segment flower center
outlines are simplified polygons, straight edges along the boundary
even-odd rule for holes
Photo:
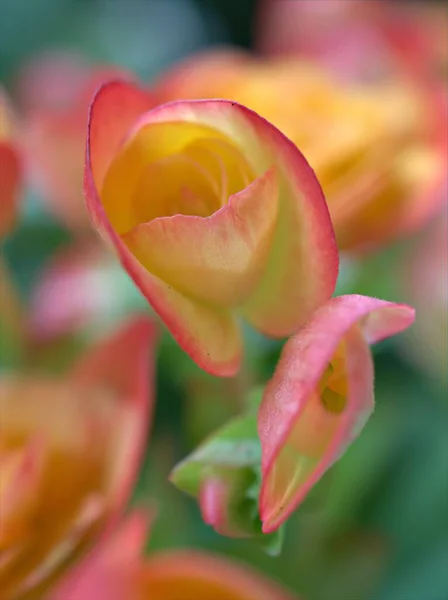
[[[160,217],[168,217],[180,214],[207,217],[213,214],[228,202],[229,196],[245,188],[254,180],[255,176],[239,148],[220,132],[209,127],[190,123],[157,123],[142,128],[116,158],[109,169],[101,193],[102,200],[113,226],[119,234],[125,234],[140,224],[149,222]]]

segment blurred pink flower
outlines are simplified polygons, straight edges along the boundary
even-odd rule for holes
[[[92,230],[82,193],[85,142],[88,108],[91,96],[104,80],[118,76],[130,76],[120,68],[107,65],[93,65],[76,55],[59,50],[36,57],[19,72],[17,80],[17,96],[23,112],[22,141],[33,183],[40,189],[43,200],[54,215],[68,228],[78,234],[90,234]]]
[[[276,530],[290,515],[325,472],[342,454],[361,431],[374,408],[373,384],[374,374],[369,344],[391,336],[409,327],[414,320],[414,310],[408,306],[362,296],[353,295],[333,298],[313,315],[304,328],[291,338],[285,346],[273,377],[266,387],[258,418],[258,429],[262,450],[262,483],[259,502],[260,515],[265,533]]]
[[[51,257],[40,274],[36,286],[31,294],[28,327],[30,338],[37,343],[58,339],[77,332],[83,332],[97,324],[99,319],[104,319],[107,315],[112,316],[113,293],[110,284],[107,280],[107,273],[112,261],[103,248],[92,241],[88,244],[70,246],[59,251]]]
[[[251,569],[234,561],[198,551],[178,550],[155,553],[145,561],[141,556],[148,526],[148,516],[141,512],[134,512],[126,520],[113,538],[105,542],[92,553],[90,563],[74,571],[56,592],[50,596],[50,600],[142,600],[293,600],[297,597]]]
[[[51,379],[30,375],[13,374],[2,376],[0,400],[1,410],[0,435],[0,586],[3,600],[36,600],[65,574],[68,567],[81,558],[98,537],[102,537],[117,521],[132,491],[141,459],[152,409],[155,330],[151,322],[142,317],[135,317],[108,338],[94,346],[63,378]]]

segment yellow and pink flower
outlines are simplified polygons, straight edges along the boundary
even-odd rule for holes
[[[144,317],[135,317],[110,337],[91,349],[64,377],[51,378],[34,375],[11,374],[2,376],[0,400],[1,415],[0,430],[0,585],[3,600],[37,600],[65,575],[70,566],[81,559],[97,538],[102,537],[117,521],[132,491],[143,450],[152,408],[155,329],[153,324]]]
[[[297,148],[276,128],[252,111],[234,102],[221,100],[185,101],[162,105],[151,111],[147,93],[131,84],[117,81],[105,84],[95,96],[90,109],[84,187],[88,208],[96,228],[117,253],[123,266],[163,320],[182,348],[203,368],[217,375],[228,376],[236,372],[241,361],[242,343],[238,319],[243,316],[255,327],[270,336],[283,337],[293,333],[333,292],[337,274],[338,256],[326,203],[315,175]]]

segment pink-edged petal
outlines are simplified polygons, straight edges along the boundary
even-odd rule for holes
[[[280,217],[269,259],[262,279],[250,302],[242,307],[245,315],[253,324],[269,334],[283,336],[295,330],[313,310],[330,296],[334,288],[337,272],[338,260],[333,231],[324,198],[314,174],[297,148],[274,127],[253,112],[233,102],[225,101],[186,101],[161,106],[147,113],[135,124],[131,138],[143,127],[157,123],[189,123],[205,127],[224,135],[237,144],[258,177],[275,165],[280,179]],[[104,148],[110,148],[108,122],[120,119],[121,98],[136,92],[133,87],[123,83],[113,82],[104,86],[96,95],[91,106],[87,144],[85,179],[85,193],[88,207],[95,225],[104,238],[113,245],[125,269],[162,318],[182,348],[203,368],[214,374],[224,376],[234,374],[238,368],[241,354],[241,342],[235,319],[223,311],[190,300],[147,271],[125,246],[109,220],[99,195],[107,167],[113,157],[110,152],[105,156]]]
[[[120,510],[128,499],[136,479],[139,465],[143,455],[147,434],[152,418],[154,395],[155,349],[157,334],[155,324],[146,317],[136,316],[120,327],[116,333],[96,345],[74,367],[70,375],[71,381],[85,389],[96,389],[115,395],[119,403],[117,430],[115,456],[112,460],[110,478],[111,493],[116,510]]]
[[[113,81],[102,86],[95,96],[89,112],[88,127],[87,156],[88,167],[91,171],[92,178],[99,191],[101,189],[106,173],[111,162],[128,133],[129,129],[142,114],[154,106],[154,98],[148,91],[140,88],[135,85],[121,81]]]
[[[235,471],[229,470],[228,474],[224,472],[213,474],[205,478],[201,486],[199,496],[199,503],[202,517],[204,522],[212,527],[216,532],[227,537],[242,538],[251,537],[252,534],[240,527],[235,516],[235,512],[237,512],[237,504],[240,500],[239,494],[242,487],[241,480],[244,476]]]
[[[133,254],[149,271],[189,297],[218,306],[238,307],[256,286],[262,275],[271,248],[278,215],[278,184],[275,171],[270,170],[243,190],[231,196],[227,204],[209,217],[183,215],[161,218],[139,225],[123,236],[124,241]]]
[[[136,259],[125,245],[110,223],[100,199],[99,192],[102,186],[107,169],[116,152],[123,135],[127,132],[132,119],[145,110],[144,93],[131,85],[120,82],[112,82],[100,88],[93,101],[90,111],[86,152],[86,167],[84,181],[84,189],[88,208],[94,223],[102,236],[113,245],[123,266],[141,291],[162,318],[181,347],[205,370],[217,375],[232,376],[238,369],[242,352],[240,335],[235,319],[225,312],[205,305],[201,305],[183,296],[157,277],[151,275]],[[121,123],[122,107],[131,106],[133,110],[125,111],[125,117]]]
[[[148,534],[150,519],[149,515],[142,511],[134,511],[119,527],[117,531],[101,541],[95,549],[83,560],[81,564],[70,573],[51,595],[49,600],[92,600],[93,596],[97,600],[126,600],[132,597],[133,588],[137,570]]]
[[[360,432],[373,408],[373,368],[368,343],[396,334],[410,326],[414,319],[414,310],[408,306],[362,296],[353,295],[334,298],[317,311],[303,329],[289,340],[285,346],[273,377],[267,386],[259,413],[258,429],[262,447],[262,486],[260,496],[260,513],[265,533],[273,531],[291,514],[313,486]],[[344,343],[345,363],[345,375],[348,387],[346,404],[340,414],[332,415],[315,398],[319,383],[341,344]],[[301,418],[310,429],[301,433],[306,455],[291,457],[288,447],[291,437],[301,426]]]
[[[173,551],[152,555],[142,569],[140,577],[140,591],[142,599],[149,599],[153,597],[159,600],[172,600],[179,598],[202,600],[297,600],[297,596],[242,564],[210,554],[188,551]]]

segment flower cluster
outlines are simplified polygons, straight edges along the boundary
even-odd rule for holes
[[[172,599],[292,600],[296,596],[270,579],[235,562],[194,550],[156,552],[144,557],[144,548],[155,511],[147,506],[127,510],[146,452],[155,401],[155,372],[160,329],[166,328],[186,355],[214,380],[223,394],[235,394],[240,414],[214,432],[172,470],[171,482],[198,500],[203,520],[223,536],[257,538],[271,554],[280,551],[280,528],[361,432],[374,409],[374,365],[370,345],[409,329],[415,318],[413,307],[356,293],[335,294],[340,258],[356,260],[424,227],[446,201],[446,98],[421,62],[412,72],[408,42],[419,29],[413,20],[402,30],[372,2],[370,26],[363,11],[326,16],[331,39],[340,39],[348,22],[356,41],[368,29],[385,47],[382,63],[370,64],[368,49],[351,61],[353,38],[347,38],[339,56],[330,56],[325,39],[302,37],[298,48],[285,36],[279,49],[266,22],[288,32],[289,20],[268,1],[261,11],[260,47],[269,57],[228,49],[192,58],[146,86],[135,81],[133,74],[113,66],[92,67],[71,56],[45,56],[20,73],[15,112],[3,91],[0,97],[1,333],[15,364],[2,366],[0,407],[0,587],[3,600],[85,600]],[[53,216],[70,231],[75,241],[47,262],[26,309],[19,297],[4,249],[18,222],[25,187],[39,190]],[[250,335],[282,348],[274,372],[262,381],[250,371]],[[125,274],[144,298],[124,321],[113,306],[120,294],[113,269]],[[62,369],[56,366],[59,343],[76,338],[75,356]],[[419,38],[419,49],[435,63],[442,62],[427,38]],[[411,262],[420,281],[426,278],[426,255]],[[304,23],[326,18],[301,6]],[[419,309],[426,310],[421,293],[413,290]],[[41,366],[50,355],[52,373]],[[101,321],[101,335],[89,331]]]

